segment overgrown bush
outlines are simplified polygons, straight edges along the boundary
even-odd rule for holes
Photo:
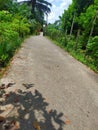
[[[27,20],[26,18],[21,19],[21,18],[18,19],[16,18],[14,19],[13,20],[10,26],[11,26],[12,30],[13,30],[19,33],[19,36],[23,38],[24,37],[30,33],[30,28],[29,30],[30,25]]]
[[[6,29],[7,23],[5,27],[3,23],[3,26],[1,23],[0,27],[2,26],[2,29],[0,28],[0,66],[5,66],[9,60],[13,55],[15,51],[20,45],[20,38],[18,32],[14,31],[10,28],[9,30],[8,27]]]
[[[48,29],[48,27],[46,32],[47,36],[48,36],[53,40],[57,41],[60,45],[65,47],[67,44],[67,39],[63,33],[59,30],[52,28]]]
[[[0,11],[0,67],[5,66],[8,62],[9,60],[13,55],[16,49],[20,46],[21,40],[23,37],[27,36],[30,32],[29,26],[30,26],[26,18],[22,18],[22,20],[20,16],[18,17],[17,18],[12,16],[13,15],[6,11]]]
[[[90,56],[93,60],[93,61],[97,68],[98,68],[98,36],[94,36],[96,37],[90,38],[90,40],[88,42],[87,46],[86,55]]]
[[[30,32],[31,34],[35,34],[38,35],[42,27],[41,28],[41,24],[34,19],[30,19],[32,20],[29,20],[30,28]]]

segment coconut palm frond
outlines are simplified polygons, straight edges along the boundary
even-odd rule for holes
[[[41,11],[45,13],[50,13],[51,11],[49,7],[40,3],[36,3],[36,8]]]
[[[50,6],[51,8],[52,4],[44,0],[37,0],[37,3],[41,3],[47,5],[45,6]]]

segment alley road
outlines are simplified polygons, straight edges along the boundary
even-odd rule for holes
[[[41,35],[39,36],[32,36],[26,40],[22,45],[22,47],[14,57],[11,63],[10,67],[2,79],[6,79],[11,80],[16,83],[11,87],[10,87],[5,91],[12,93],[16,92],[17,94],[15,98],[18,96],[19,98],[17,102],[10,102],[14,107],[12,112],[12,116],[16,116],[20,124],[20,130],[36,130],[34,129],[40,130],[98,130],[98,74],[96,74],[86,66],[76,60],[66,52],[65,53],[62,49],[55,45],[49,40]],[[39,129],[38,128],[34,125],[39,125]]]

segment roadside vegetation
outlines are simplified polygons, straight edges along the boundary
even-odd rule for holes
[[[87,1],[79,0],[73,0],[71,5],[69,6],[68,10],[65,10],[64,12],[54,24],[49,24],[47,27],[46,31],[46,35],[50,37],[53,40],[57,42],[54,42],[58,44],[58,45],[66,50],[73,56],[80,61],[88,66],[95,71],[98,72],[98,0],[91,0]]]
[[[40,31],[41,30],[44,23],[46,23],[44,20],[44,15],[49,13],[50,12],[50,8],[51,4],[43,0],[42,1],[36,0],[33,1],[33,2],[29,0],[27,1],[17,2],[17,0],[0,0],[0,71],[1,69],[1,68],[6,66],[9,62],[9,61],[12,57],[17,49],[20,47],[22,42],[27,36],[32,35],[38,35]]]

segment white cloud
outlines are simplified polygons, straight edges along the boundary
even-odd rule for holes
[[[52,8],[51,8],[51,13],[49,14],[49,16],[48,16],[48,22],[52,23],[55,22],[55,20],[57,20],[59,16],[61,16],[64,11],[66,9],[68,8],[69,4],[71,4],[72,0],[49,0],[49,2],[52,2]],[[55,3],[58,3],[58,4]],[[58,4],[60,4],[58,5]]]

